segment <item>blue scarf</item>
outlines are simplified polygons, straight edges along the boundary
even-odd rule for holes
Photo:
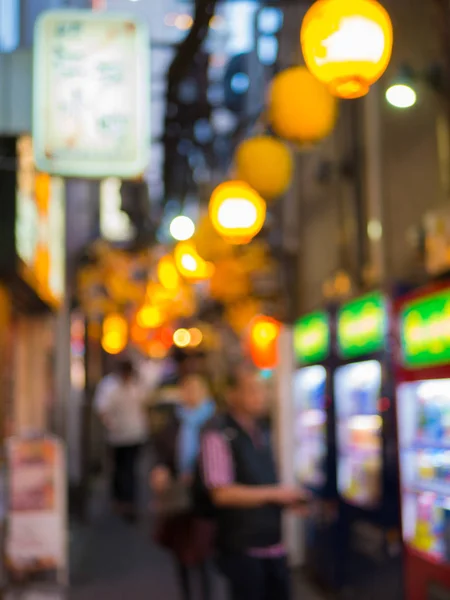
[[[178,468],[180,475],[191,474],[194,469],[195,465],[200,449],[200,433],[202,428],[210,418],[212,418],[215,412],[215,404],[210,399],[195,409],[181,406],[177,408],[177,416],[181,422],[178,438],[177,448]]]

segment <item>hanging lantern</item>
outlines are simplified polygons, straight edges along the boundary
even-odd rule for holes
[[[361,97],[367,94],[371,85],[383,75],[390,61],[393,42],[393,32],[391,20],[386,10],[375,0],[317,0],[305,15],[301,30],[301,44],[306,65],[317,79],[327,85],[331,93],[339,97],[348,99]]]
[[[214,274],[214,266],[210,263],[205,261],[198,253],[194,244],[190,242],[180,242],[175,246],[174,257],[176,266],[180,274],[188,280],[197,282],[209,279]]]
[[[258,316],[252,322],[250,326],[249,337],[250,354],[255,366],[261,369],[272,369],[277,365],[278,359],[278,340],[281,326],[279,322],[269,317],[263,316]]]
[[[246,182],[253,188],[267,201],[277,199],[287,191],[291,183],[293,174],[293,162],[291,153],[285,143],[269,136],[258,136],[244,141],[238,146],[235,157],[236,178]]]
[[[247,184],[241,181],[228,181],[218,186],[214,191],[210,199],[209,212],[212,224],[218,233],[227,241],[232,244],[247,244],[260,232],[264,224],[266,215],[266,204],[259,194]]]
[[[118,354],[124,350],[128,341],[128,321],[121,315],[117,313],[106,316],[108,317],[104,318],[101,344],[104,351],[110,354]]]
[[[164,323],[165,317],[161,309],[157,306],[146,304],[140,308],[136,315],[136,321],[139,326],[144,329],[155,329],[159,327]]]
[[[163,287],[170,291],[175,291],[179,288],[180,282],[180,277],[176,267],[173,258],[169,255],[165,255],[158,263],[157,270],[158,278],[160,282]]]
[[[233,247],[220,236],[212,224],[209,214],[205,213],[201,218],[197,226],[195,235],[193,239],[198,253],[204,260],[215,262],[230,257],[233,252]]]
[[[325,85],[319,81],[310,73],[306,67],[300,66],[287,69],[279,73],[272,81],[269,98],[269,120],[276,134],[287,140],[301,144],[308,144],[317,142],[328,136],[334,128],[337,115],[337,101],[327,89]]]

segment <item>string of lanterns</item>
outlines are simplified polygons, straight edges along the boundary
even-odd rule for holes
[[[81,271],[79,280],[80,298],[85,304],[89,315],[102,316],[102,347],[111,354],[120,352],[130,340],[150,356],[163,357],[173,345],[182,348],[195,348],[206,341],[201,327],[173,327],[178,320],[192,317],[196,314],[198,285],[205,286],[210,296],[225,305],[225,317],[238,335],[243,336],[253,361],[261,368],[272,368],[276,362],[280,323],[268,316],[261,316],[262,304],[252,293],[251,273],[275,268],[268,251],[255,240],[265,226],[267,206],[281,198],[291,186],[294,170],[293,150],[317,144],[332,133],[338,116],[338,99],[352,99],[365,95],[386,70],[391,57],[393,38],[392,23],[386,10],[375,0],[316,0],[305,15],[300,32],[300,41],[305,64],[286,69],[275,76],[269,88],[266,123],[272,134],[258,134],[241,142],[235,152],[233,178],[218,185],[212,192],[207,213],[195,224],[182,214],[171,222],[170,232],[176,243],[173,248],[158,256],[141,256],[133,262],[122,253],[99,247],[100,265],[90,265]],[[131,269],[140,275],[130,276]]]

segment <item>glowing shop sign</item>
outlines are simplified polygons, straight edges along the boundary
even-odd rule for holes
[[[150,89],[149,39],[146,26],[130,17],[112,13],[77,10],[53,10],[44,13],[37,22],[35,34],[34,71],[33,134],[37,168],[47,173],[66,176],[104,178],[109,176],[132,178],[141,175],[148,166],[150,147],[150,125],[149,121]]]
[[[387,328],[387,314],[385,297],[380,293],[376,292],[349,303],[342,307],[338,313],[337,334],[339,351],[343,358],[348,358],[368,354],[382,350],[385,343]]]
[[[53,306],[59,306],[63,298],[65,287],[65,185],[63,179],[36,172],[33,160],[33,143],[30,136],[21,136],[17,143],[17,172],[15,238],[16,252],[19,259],[19,271],[21,276],[44,301]]]
[[[330,344],[330,339],[329,318],[327,313],[323,312],[316,312],[301,318],[296,323],[294,329],[294,348],[297,362],[309,364],[323,360],[328,356]]]
[[[400,323],[401,329],[401,338],[404,362],[407,366],[416,367],[424,367],[450,363],[450,288],[446,290],[412,302],[406,305],[402,311]]]

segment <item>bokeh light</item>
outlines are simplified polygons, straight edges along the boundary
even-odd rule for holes
[[[109,354],[118,354],[124,350],[128,341],[128,322],[121,314],[111,314],[104,319],[103,326],[101,343],[103,350]]]
[[[417,95],[415,91],[411,86],[404,84],[394,84],[387,89],[385,96],[389,104],[397,108],[404,109],[409,108],[415,105],[417,100]]]
[[[180,277],[175,265],[173,258],[168,255],[160,259],[157,269],[158,278],[160,282],[163,287],[170,291],[174,291],[178,289],[180,285]]]
[[[180,215],[173,219],[170,225],[170,233],[173,238],[178,241],[186,241],[190,239],[194,235],[195,231],[195,225],[189,217]]]
[[[203,340],[203,335],[200,329],[198,328],[191,328],[188,330],[190,337],[190,341],[189,345],[194,348],[200,346]]]
[[[186,329],[182,328],[175,331],[173,335],[173,344],[179,348],[186,348],[190,345],[191,341],[191,333]]]
[[[156,306],[148,305],[144,305],[138,312],[136,318],[137,322],[140,327],[150,329],[159,327],[164,323],[164,318],[161,310]]]

